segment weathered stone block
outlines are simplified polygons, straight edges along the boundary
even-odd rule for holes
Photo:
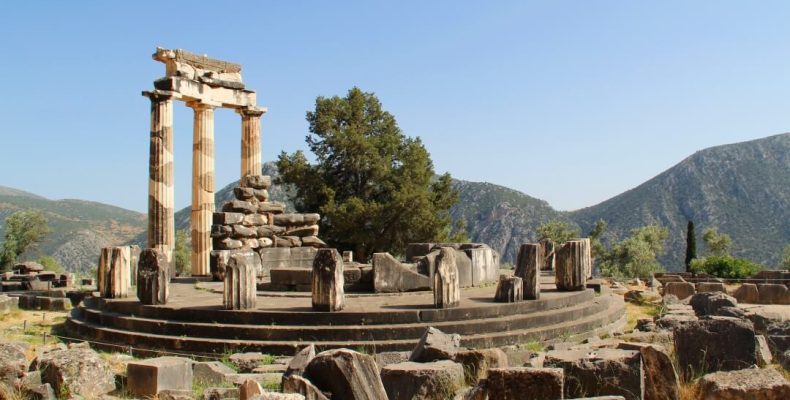
[[[537,400],[554,400],[563,398],[564,372],[562,368],[539,368],[514,367],[510,368],[493,368],[488,371],[488,376],[485,387],[489,399],[517,399],[526,397]]]
[[[558,290],[565,291],[569,291],[584,290],[586,285],[588,264],[590,266],[589,252],[585,250],[584,240],[573,240],[565,243],[560,249],[556,251],[555,281]]]
[[[227,376],[237,372],[219,361],[209,361],[207,362],[193,362],[192,365],[193,380],[199,384],[205,386],[216,385],[220,385],[227,382]]]
[[[479,380],[487,378],[489,369],[494,368],[507,368],[509,365],[508,356],[499,348],[491,348],[487,349],[478,349],[462,350],[455,353],[454,361],[463,365],[466,383],[470,385],[475,385]]]
[[[191,390],[193,377],[191,362],[189,359],[180,357],[161,357],[127,363],[127,389],[133,394],[140,396],[155,396],[165,390]]]
[[[700,398],[705,399],[741,400],[777,400],[790,398],[790,383],[777,371],[773,369],[745,369],[729,372],[717,372],[705,375],[700,381]]]
[[[142,304],[151,305],[166,304],[169,297],[169,278],[168,263],[166,257],[163,253],[156,249],[146,249],[141,252],[139,258],[137,296]]]
[[[436,259],[436,268],[433,279],[434,306],[437,308],[451,308],[460,305],[460,285],[456,260],[456,252],[453,248],[445,247],[441,249],[439,256]]]
[[[640,351],[609,349],[599,349],[591,352],[587,349],[581,350],[549,351],[544,362],[545,367],[561,368],[565,371],[564,392],[566,397],[576,397],[610,395],[618,395],[635,400],[642,399],[644,395],[644,377]]]
[[[242,222],[245,215],[244,213],[224,212],[214,212],[212,219],[214,225],[228,225],[239,224]]]
[[[373,269],[373,274],[374,292],[379,293],[401,292],[421,290],[430,290],[431,286],[430,278],[417,272],[415,264],[403,264],[388,253],[374,253],[372,261]]]
[[[234,253],[230,255],[224,281],[224,291],[223,304],[225,309],[238,310],[251,309],[255,307],[257,291],[257,271],[261,269],[260,257],[256,253],[251,251]]]
[[[486,245],[482,246],[463,250],[470,259],[472,286],[479,286],[487,283],[496,281],[498,279],[500,266],[498,253]]]
[[[523,300],[523,287],[522,278],[514,276],[501,275],[496,288],[495,297],[494,301],[507,303],[514,302],[518,302]]]
[[[322,391],[331,393],[331,398],[354,400],[376,400],[387,399],[387,395],[382,383],[376,363],[371,356],[345,349],[338,349],[323,352],[316,355],[310,362],[305,370],[304,377],[311,382]]]
[[[342,258],[336,249],[319,249],[313,262],[312,275],[312,306],[314,310],[321,311],[338,311],[343,309],[344,305],[344,287],[343,264]]]
[[[681,374],[689,378],[700,372],[735,370],[746,368],[757,363],[756,354],[756,341],[754,329],[751,322],[734,318],[713,316],[698,320],[688,322],[674,329],[675,350]]]
[[[627,342],[622,342],[618,344],[618,349],[629,350],[635,350],[640,352],[644,371],[644,400],[676,400],[680,399],[680,388],[678,375],[668,351],[663,346],[654,344]]]
[[[790,291],[786,285],[778,284],[757,284],[759,295],[759,304],[778,304],[785,305],[790,304]]]
[[[750,283],[744,283],[734,291],[733,295],[739,303],[749,303],[754,304],[759,303],[759,292],[756,284]]]
[[[302,246],[308,247],[319,248],[325,248],[327,244],[317,237],[313,236],[307,236],[302,238],[301,237],[302,242]]]
[[[248,214],[250,215],[245,215],[242,221],[242,226],[259,226],[264,225],[268,223],[268,219],[266,215],[258,214]]]
[[[298,351],[290,361],[283,375],[285,377],[296,375],[302,376],[309,362],[316,356],[315,347],[312,343],[304,348]]]
[[[538,242],[541,246],[541,252],[543,256],[541,266],[541,270],[554,270],[556,265],[555,244],[549,239],[543,239]]]
[[[69,349],[51,351],[38,356],[33,362],[34,368],[41,371],[41,379],[43,384],[50,384],[56,393],[63,398],[75,397],[80,396],[86,398],[97,398],[116,389],[115,376],[109,364],[105,361],[95,352],[88,348],[76,347]]]
[[[440,400],[446,399],[464,385],[464,371],[461,364],[446,360],[424,363],[408,362],[387,365],[380,371],[381,379],[389,400],[435,399]]]
[[[309,381],[301,376],[297,375],[292,375],[284,378],[283,377],[282,388],[283,393],[291,393],[303,395],[305,400],[328,400],[328,397],[318,388]]]
[[[696,284],[696,292],[699,293],[720,292],[726,294],[728,293],[723,283],[719,282],[700,282]]]
[[[271,185],[271,177],[266,175],[245,175],[240,182],[240,187],[246,187],[256,189],[268,189]]]
[[[514,276],[521,277],[523,288],[523,298],[529,300],[540,299],[540,285],[539,278],[540,270],[541,248],[539,244],[531,243],[521,245],[518,252]]]
[[[694,284],[687,282],[669,282],[664,285],[664,296],[669,295],[673,295],[680,300],[686,299],[691,296],[695,293],[695,288]]]
[[[460,346],[460,335],[456,334],[447,334],[433,327],[429,327],[425,332],[418,343],[412,351],[408,361],[421,362],[428,362],[438,360],[453,360],[458,351],[462,350]]]
[[[697,293],[692,296],[690,300],[690,304],[697,316],[716,315],[721,307],[737,307],[737,300],[734,298],[724,293],[717,291],[713,291],[711,292],[707,292]]]

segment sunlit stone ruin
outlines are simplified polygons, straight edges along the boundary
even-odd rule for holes
[[[169,396],[191,390],[192,380],[211,383],[204,398],[407,399],[457,398],[462,399],[514,399],[518,398],[553,399],[605,395],[628,399],[679,399],[679,378],[691,371],[676,371],[664,346],[641,343],[647,337],[672,337],[666,326],[683,326],[674,330],[675,347],[681,346],[688,366],[710,361],[696,351],[703,346],[716,363],[706,366],[713,371],[760,363],[760,342],[775,349],[777,341],[790,339],[790,330],[756,332],[752,322],[715,314],[730,300],[723,282],[684,274],[659,274],[648,291],[661,284],[669,312],[664,316],[640,321],[627,341],[622,329],[627,325],[623,293],[594,277],[590,238],[577,238],[560,244],[545,240],[520,244],[514,269],[504,269],[498,253],[485,243],[411,243],[402,255],[376,253],[366,262],[356,262],[350,250],[333,248],[320,238],[321,214],[288,211],[283,199],[270,199],[271,178],[261,174],[261,117],[267,109],[257,105],[257,95],[242,82],[240,65],[183,51],[158,48],[152,58],[165,64],[165,75],[143,94],[151,100],[147,245],[102,248],[94,284],[98,291],[71,299],[74,307],[65,325],[68,335],[111,350],[126,349],[136,355],[165,357],[128,361],[126,388],[135,396]],[[179,100],[194,110],[191,200],[191,277],[176,276],[174,254],[173,102]],[[214,111],[219,108],[229,108],[240,114],[241,175],[232,200],[215,206],[214,161],[230,162],[214,154]],[[3,275],[2,285],[28,291],[14,297],[19,305],[45,309],[72,284],[68,277],[51,277],[35,265],[21,265],[15,272]],[[739,283],[733,302],[790,304],[787,271]],[[743,352],[726,352],[712,346],[729,341],[719,333],[725,324],[745,345]],[[275,387],[293,397],[269,397],[272,378]],[[217,361],[229,353],[234,370]],[[264,354],[275,357],[272,363],[263,365]],[[691,305],[675,304],[688,297]],[[107,393],[102,387],[90,395]],[[634,298],[647,294],[627,292]]]

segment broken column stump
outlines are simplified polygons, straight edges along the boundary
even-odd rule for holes
[[[156,249],[144,249],[139,255],[139,262],[137,270],[137,296],[142,304],[151,305],[166,304],[169,296],[169,280],[168,263],[166,255],[162,252]]]
[[[495,301],[498,302],[509,303],[522,301],[524,299],[523,294],[523,285],[521,277],[514,276],[500,275],[495,295]]]
[[[540,298],[540,284],[539,280],[540,262],[542,258],[540,244],[534,243],[522,244],[519,250],[514,275],[522,279],[523,289],[523,299],[535,300]]]
[[[584,243],[580,240],[572,240],[567,242],[556,251],[555,281],[558,290],[563,291],[575,291],[584,290],[586,285],[586,269],[590,262],[589,258],[585,258],[585,256],[589,257],[589,252],[584,252]]]
[[[128,297],[128,292],[130,284],[130,248],[126,246],[101,248],[97,275],[98,281],[98,287],[101,297],[106,298],[123,298]]]
[[[344,306],[344,286],[343,261],[341,256],[336,249],[319,249],[317,252],[313,262],[312,273],[312,306],[315,311],[327,311],[329,312],[342,310]]]
[[[458,270],[455,257],[455,250],[450,247],[442,247],[440,253],[436,259],[436,269],[434,275],[434,285],[433,289],[434,297],[434,306],[437,308],[451,308],[460,305],[460,284]]]
[[[555,252],[555,246],[552,240],[548,239],[543,239],[539,241],[541,248],[541,252],[543,259],[541,260],[540,269],[543,270],[555,270],[555,261],[556,257]]]
[[[224,293],[223,304],[225,309],[232,310],[238,310],[251,309],[255,307],[257,290],[257,272],[261,267],[261,260],[257,253],[250,251],[242,251],[230,255],[225,273],[224,282]]]

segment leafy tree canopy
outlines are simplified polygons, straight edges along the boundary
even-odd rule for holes
[[[784,268],[786,268],[790,269],[790,244],[789,244],[785,246],[783,253],[783,259],[782,264]]]
[[[48,271],[56,272],[57,273],[62,273],[66,271],[53,257],[49,256],[42,256],[36,261],[40,264]]]
[[[708,228],[703,233],[703,239],[710,254],[717,256],[724,256],[728,255],[732,244],[732,241],[729,235],[723,233],[719,233],[716,228]]]
[[[670,234],[666,228],[655,225],[648,225],[631,231],[631,236],[613,246],[611,251],[603,255],[601,263],[601,275],[619,278],[634,277],[647,278],[653,273],[663,269],[656,259],[664,250],[664,243]]]
[[[598,219],[592,229],[589,233],[588,236],[591,242],[591,256],[594,260],[598,258],[606,252],[606,249],[601,240],[601,236],[602,236],[606,229],[607,225],[606,221],[602,219]]]
[[[691,261],[697,257],[696,242],[696,238],[695,229],[693,221],[689,220],[687,224],[686,246],[685,263],[686,269],[688,273],[690,267]]]
[[[322,238],[334,247],[353,250],[357,260],[364,261],[374,252],[386,251],[400,253],[408,242],[450,241],[456,233],[465,236],[461,226],[452,227],[448,209],[457,202],[458,195],[451,187],[451,177],[447,174],[435,178],[432,161],[420,139],[406,137],[399,128],[393,115],[385,111],[376,96],[354,87],[343,97],[317,97],[314,111],[307,112],[310,133],[306,139],[309,149],[315,156],[315,163],[310,164],[301,150],[291,154],[281,153],[277,162],[280,173],[278,183],[291,184],[295,189],[293,200],[297,210],[304,212],[320,212],[322,216]]]
[[[552,220],[552,221],[542,224],[537,228],[538,240],[549,239],[553,241],[558,246],[574,238],[580,237],[580,232],[578,228],[565,221],[559,220]]]
[[[5,234],[2,249],[0,249],[0,270],[7,271],[11,269],[19,256],[27,250],[31,248],[45,236],[50,231],[45,216],[39,211],[34,211],[19,211],[12,214],[5,219]]]

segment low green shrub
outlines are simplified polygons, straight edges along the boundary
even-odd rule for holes
[[[764,269],[764,266],[745,259],[737,258],[730,256],[711,256],[703,258],[691,260],[690,271],[698,273],[706,273],[717,277],[739,279],[751,276]]]

